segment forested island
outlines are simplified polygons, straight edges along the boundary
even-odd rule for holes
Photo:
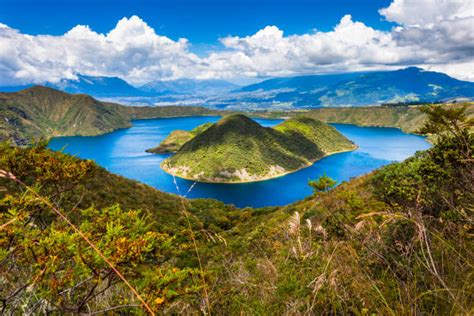
[[[213,125],[202,126],[195,130],[190,132],[190,139],[174,149],[178,149],[176,154],[164,161],[161,166],[166,172],[184,178],[202,182],[231,183],[251,182],[265,180],[281,176],[308,166],[324,156],[345,151],[353,150],[358,147],[331,126],[316,120],[302,116],[289,119],[272,128],[263,127],[249,117],[238,114],[225,116]],[[183,132],[175,131],[157,148],[162,148],[171,143],[170,138],[175,140],[174,144],[180,144],[175,135]]]

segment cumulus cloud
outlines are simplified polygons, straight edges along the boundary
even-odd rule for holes
[[[3,24],[0,28],[0,70],[2,74],[0,78],[0,84],[18,83],[20,84],[32,82],[38,83],[48,81],[54,82],[64,78],[74,78],[77,73],[93,75],[120,76],[132,82],[144,82],[152,79],[172,77],[179,73],[178,68],[193,67],[194,63],[199,63],[199,58],[188,51],[188,43],[186,39],[181,39],[174,41],[164,36],[157,35],[153,29],[137,16],[121,19],[113,30],[106,34],[96,33],[87,26],[80,24],[61,36],[38,35],[34,36],[24,34]]]
[[[226,55],[227,59],[243,54],[246,58],[246,69],[250,68],[255,74],[262,76],[270,76],[303,73],[356,70],[397,66],[403,63],[414,63],[423,61],[426,56],[421,51],[412,51],[406,47],[399,47],[390,33],[378,31],[360,22],[353,21],[351,15],[345,15],[331,32],[316,32],[312,34],[298,35],[285,37],[282,31],[275,26],[269,26],[253,35],[241,38],[237,37],[229,37],[221,39],[222,43],[232,52]],[[220,58],[222,54],[217,54],[209,58],[211,62]]]
[[[392,69],[415,65],[429,69],[442,71],[461,79],[474,80],[474,1],[438,0],[394,0],[389,6],[378,11],[387,20],[397,24],[391,31],[380,31],[355,20],[349,15],[344,16],[331,31],[287,36],[276,26],[268,26],[251,35],[243,37],[231,36],[219,39],[225,48],[200,58],[190,51],[190,43],[185,39],[174,40],[158,34],[144,21],[136,16],[121,19],[111,31],[105,34],[97,33],[88,26],[78,25],[62,36],[28,35],[0,23],[0,85],[24,84],[34,82],[57,81],[63,78],[75,78],[77,74],[117,76],[136,84],[158,79],[193,78],[224,78],[263,77],[379,69]]]
[[[461,18],[472,17],[474,8],[474,3],[470,0],[394,0],[389,6],[378,11],[388,20],[404,26],[414,26],[426,28],[430,28],[441,22],[449,20],[455,20]]]

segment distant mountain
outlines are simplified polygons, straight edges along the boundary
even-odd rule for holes
[[[263,81],[258,83],[245,86],[236,91],[239,92],[249,92],[261,90],[268,91],[278,89],[295,89],[299,91],[305,91],[323,88],[333,84],[359,76],[362,73],[346,73],[344,74],[314,75],[274,78]]]
[[[77,80],[69,79],[64,79],[57,83],[48,83],[45,85],[65,92],[76,94],[87,94],[98,97],[112,97],[135,96],[147,96],[149,94],[134,87],[118,77],[102,77],[78,75]]]
[[[445,99],[465,97],[474,98],[474,83],[457,80],[443,73],[428,71],[414,67],[401,70],[327,75],[319,75],[269,79],[262,82],[244,87],[238,90],[244,97],[233,96],[242,101],[248,99],[252,102],[258,102],[260,94],[265,102],[274,104],[283,103],[298,107],[339,106],[357,106],[372,105],[390,102],[421,101],[436,101]]]
[[[277,177],[311,165],[316,160],[333,153],[343,151],[353,150],[357,147],[334,128],[322,122],[309,118],[303,117],[291,118],[273,128],[265,128],[246,116],[238,114],[232,114],[224,117],[211,126],[203,129],[190,140],[180,147],[176,154],[165,160],[161,165],[164,170],[177,176],[202,182],[233,183],[258,181]]]
[[[424,70],[420,68],[411,67],[400,70],[321,75],[312,75],[269,79],[259,83],[241,87],[226,81],[213,79],[205,80],[181,79],[169,81],[152,81],[140,87],[134,87],[118,77],[99,77],[79,75],[76,80],[64,79],[57,83],[46,83],[47,86],[73,94],[86,94],[100,98],[134,104],[174,104],[181,105],[204,104],[210,108],[223,108],[233,110],[291,109],[305,107],[333,107],[379,105],[383,103],[414,102],[425,102],[474,99],[474,82],[461,81],[442,73]],[[1,92],[12,92],[21,90],[30,86],[0,87]]]
[[[240,87],[224,80],[210,79],[204,80],[182,79],[166,81],[152,81],[139,88],[142,90],[150,93],[161,94],[175,94],[198,95],[214,95],[223,94]]]

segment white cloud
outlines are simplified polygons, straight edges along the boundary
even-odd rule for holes
[[[379,10],[379,13],[384,16],[388,20],[404,26],[416,26],[424,28],[430,28],[441,22],[449,20],[455,20],[461,18],[472,17],[474,13],[474,2],[471,0],[394,0],[389,7]]]
[[[137,16],[133,16],[129,19],[124,18],[119,21],[114,29],[107,34],[96,33],[87,26],[79,25],[61,36],[40,35],[36,36],[26,35],[4,25],[0,29],[0,70],[2,74],[0,84],[21,84],[31,82],[57,81],[63,78],[73,78],[77,73],[93,75],[120,76],[130,81],[139,83],[158,78],[175,77],[176,69],[192,66],[200,60],[193,54],[188,51],[188,42],[184,39],[174,41],[166,37],[157,35],[153,29]]]
[[[273,76],[303,73],[324,72],[398,67],[402,64],[411,64],[423,62],[427,57],[427,52],[417,50],[413,51],[408,47],[397,45],[392,33],[379,31],[367,26],[360,22],[353,21],[351,15],[345,15],[332,31],[285,37],[282,31],[274,26],[267,27],[253,35],[241,38],[237,37],[229,37],[221,39],[222,43],[230,50],[224,56],[224,60],[238,59],[239,54],[245,56],[245,66],[242,70],[264,76]],[[221,67],[232,67],[236,63],[222,64],[223,53],[209,56],[209,62],[212,66],[216,60],[220,61]],[[237,65],[242,66],[243,62]]]
[[[33,82],[57,81],[63,78],[74,78],[76,74],[118,76],[133,83],[140,84],[154,79],[195,78],[234,78],[278,76],[377,69],[392,69],[415,65],[430,69],[444,71],[456,78],[474,80],[474,1],[418,0],[394,0],[390,6],[379,11],[384,18],[397,24],[391,31],[377,30],[353,19],[350,15],[343,16],[339,23],[330,31],[287,36],[276,26],[268,26],[252,35],[244,37],[231,36],[220,39],[225,48],[201,58],[190,52],[187,39],[173,40],[158,33],[137,16],[121,19],[111,31],[105,34],[97,33],[88,26],[78,25],[61,36],[37,35],[27,35],[0,23],[0,85],[23,84]]]

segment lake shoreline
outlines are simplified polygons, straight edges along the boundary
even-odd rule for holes
[[[326,154],[320,157],[297,169],[282,173],[274,176],[268,177],[263,177],[257,180],[233,181],[234,182],[209,181],[199,180],[194,178],[186,177],[182,176],[172,173],[164,167],[164,161],[160,164],[160,168],[169,175],[183,179],[200,183],[219,184],[231,184],[229,185],[237,184],[254,183],[268,181],[283,177],[290,174],[297,172],[301,170],[312,166],[318,161],[322,159],[336,154],[354,151],[360,147],[356,145],[351,149],[337,151]]]
[[[334,124],[336,129],[359,146],[356,151],[327,155],[312,165],[295,172],[267,180],[250,183],[230,183],[235,185],[226,185],[226,183],[197,183],[187,196],[191,198],[210,198],[241,207],[260,207],[289,204],[302,199],[311,194],[311,188],[307,185],[308,179],[316,179],[324,174],[340,182],[365,174],[394,161],[401,161],[413,155],[415,151],[430,148],[424,137],[407,134],[396,128],[383,128],[361,127],[351,124]],[[194,182],[177,177],[175,184],[172,177],[159,166],[170,154],[157,154],[145,153],[146,149],[154,146],[175,129],[191,129],[205,123],[213,123],[216,119],[201,117],[182,117],[170,119],[142,120],[135,120],[132,127],[97,136],[54,137],[48,144],[48,148],[86,159],[94,160],[98,165],[118,175],[144,183],[161,191],[173,194],[185,193]],[[279,124],[281,120],[263,120],[258,123],[269,127]]]

